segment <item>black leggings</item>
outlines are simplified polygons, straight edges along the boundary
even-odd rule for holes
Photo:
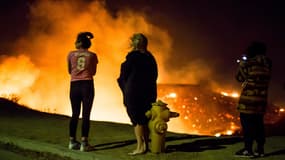
[[[258,146],[256,147],[263,147],[265,143],[265,136],[264,119],[264,115],[260,114],[250,114],[240,113],[240,119],[243,131],[245,147],[246,149],[250,150],[252,149],[253,141],[256,141]]]
[[[81,107],[81,102],[83,107],[82,112],[83,112],[82,116],[83,122],[82,120],[82,125],[81,136],[84,137],[88,137],[90,126],[90,115],[93,103],[94,97],[94,85],[93,80],[85,80],[83,81],[77,81],[71,82],[70,89],[70,98],[72,110],[72,116],[70,121],[69,130],[70,137],[76,137],[76,132],[80,113]]]

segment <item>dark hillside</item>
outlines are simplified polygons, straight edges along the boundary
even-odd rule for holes
[[[13,118],[14,117],[32,117],[30,116],[37,117],[57,117],[68,117],[62,115],[52,114],[35,110],[23,105],[21,105],[17,103],[7,99],[3,98],[0,97],[0,116],[4,116]]]

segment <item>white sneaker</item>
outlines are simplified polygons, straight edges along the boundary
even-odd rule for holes
[[[79,150],[80,148],[80,143],[77,141],[70,141],[69,144],[68,148],[74,150]]]
[[[80,146],[80,151],[87,152],[93,150],[93,147],[91,146],[90,145],[87,141],[82,141],[81,145]]]

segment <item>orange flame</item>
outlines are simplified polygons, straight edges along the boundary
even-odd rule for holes
[[[129,123],[122,101],[122,97],[118,86],[116,80],[119,75],[120,65],[129,50],[129,37],[136,32],[144,32],[149,38],[149,48],[157,59],[159,67],[166,57],[171,49],[171,40],[166,31],[156,26],[149,23],[142,14],[129,11],[119,12],[115,18],[105,9],[104,1],[95,1],[87,5],[76,1],[38,1],[31,6],[31,22],[30,29],[26,36],[18,40],[15,50],[20,56],[2,58],[0,69],[0,80],[2,87],[0,89],[0,95],[16,94],[20,97],[19,102],[32,108],[43,111],[50,111],[67,115],[71,114],[69,99],[69,83],[70,79],[67,70],[66,58],[69,51],[74,49],[74,43],[77,33],[84,31],[91,31],[95,36],[90,50],[95,51],[99,57],[98,71],[95,77],[95,96],[94,105],[91,116],[95,120],[105,120]],[[164,68],[159,68],[161,74]]]

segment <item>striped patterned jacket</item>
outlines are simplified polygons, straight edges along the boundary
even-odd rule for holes
[[[264,55],[258,55],[256,56],[240,62],[239,64],[238,71],[236,77],[237,81],[241,82],[242,84],[242,90],[240,96],[240,97],[237,108],[239,112],[243,113],[254,114],[263,114],[265,113],[267,104],[268,88],[271,76],[271,73],[272,63],[270,59]]]

